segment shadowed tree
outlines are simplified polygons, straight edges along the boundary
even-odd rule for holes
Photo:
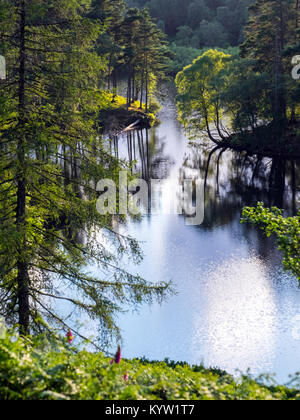
[[[299,35],[297,31],[300,15],[298,0],[264,0],[262,1],[256,1],[250,8],[250,19],[245,31],[246,40],[241,49],[243,57],[257,60],[256,61],[255,71],[266,72],[273,75],[273,119],[279,123],[286,121],[287,117],[288,94],[287,89],[288,78],[290,78],[291,55],[287,59],[284,55],[285,50],[290,46],[295,44]]]
[[[90,5],[76,0],[3,0],[0,5],[0,35],[3,51],[8,63],[8,78],[0,84],[0,223],[0,313],[10,324],[19,323],[21,333],[26,334],[50,328],[47,320],[66,329],[67,321],[56,309],[56,302],[61,302],[99,322],[101,335],[109,338],[120,333],[114,319],[116,313],[125,309],[125,305],[134,305],[165,296],[167,284],[151,284],[121,269],[119,263],[121,255],[126,252],[139,259],[139,250],[136,241],[113,232],[111,215],[101,216],[96,209],[97,193],[96,182],[106,177],[116,181],[122,164],[108,154],[95,123],[101,103],[101,95],[96,88],[100,72],[105,68],[105,61],[95,53],[95,44],[103,28],[100,23],[86,18]],[[90,274],[87,267],[92,264],[99,267],[98,276]]]

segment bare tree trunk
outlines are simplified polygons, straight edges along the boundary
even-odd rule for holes
[[[142,70],[141,81],[141,87],[140,102],[140,108],[141,110],[143,106],[143,102],[144,88],[144,69]]]
[[[131,97],[133,102],[135,99],[135,69],[133,69],[132,80],[132,92]]]
[[[111,55],[109,59],[108,72],[108,89],[110,92],[111,86]]]
[[[287,107],[286,96],[286,90],[285,83],[282,78],[283,72],[284,74],[282,59],[282,52],[285,46],[285,33],[286,27],[283,9],[282,1],[280,1],[280,17],[279,15],[280,20],[279,27],[276,31],[275,44],[275,118],[279,123],[286,120],[286,111]]]
[[[26,237],[26,179],[25,156],[25,142],[26,140],[24,131],[25,121],[25,62],[26,58],[25,53],[25,21],[26,17],[25,10],[25,0],[21,0],[20,5],[20,39],[19,62],[19,106],[19,116],[20,134],[17,146],[17,158],[20,165],[19,175],[18,173],[17,194],[16,223],[17,230],[21,238],[18,249],[17,271],[18,293],[18,309],[20,333],[25,335],[29,334],[30,315],[29,296],[29,285],[28,264],[26,260],[25,253],[27,244]]]
[[[294,104],[292,104],[291,109],[291,117],[290,121],[291,123],[295,123],[297,122],[296,113],[296,105]]]
[[[131,87],[131,74],[129,74],[128,78],[127,95],[127,110],[128,110],[130,106],[132,101],[131,100],[131,96],[132,92]]]
[[[219,145],[221,142],[215,139],[212,134],[210,129],[208,119],[206,114],[204,118],[205,118],[206,130],[208,135],[211,141],[212,141],[216,144]]]
[[[278,35],[278,30],[275,39],[275,52],[274,75],[274,121],[280,122],[285,119],[286,113],[286,102],[284,88],[282,85],[281,75],[282,75],[281,49],[281,41]]]
[[[296,216],[297,214],[297,181],[296,174],[295,161],[292,161],[291,164],[292,177],[291,175],[292,181],[291,185],[292,193],[292,201],[293,215]]]
[[[116,99],[117,91],[117,72],[116,68],[114,68],[113,73],[113,97],[112,102],[114,103]]]
[[[220,126],[220,121],[219,108],[219,104],[217,104],[216,107],[216,114],[217,118],[216,125],[218,133],[221,139],[225,140],[225,137],[221,131]]]
[[[146,93],[145,108],[145,112],[148,113],[148,106],[149,92],[149,88],[148,86],[149,82],[148,78],[149,80],[148,67],[148,58],[146,58]]]

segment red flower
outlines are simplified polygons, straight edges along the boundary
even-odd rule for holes
[[[70,328],[69,327],[68,333],[66,335],[69,345],[70,343],[71,345],[74,339],[74,337]]]
[[[121,348],[119,345],[118,348],[117,352],[115,356],[115,360],[114,360],[116,364],[120,364],[121,360]]]
[[[115,358],[111,360],[110,362],[111,366],[113,363],[120,364],[121,360],[121,348],[122,347],[118,346],[118,349],[114,357]]]
[[[128,382],[129,380],[129,376],[127,371],[126,373],[123,377],[124,381]]]

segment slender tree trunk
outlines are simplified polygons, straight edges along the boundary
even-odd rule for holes
[[[129,109],[131,102],[131,92],[132,94],[131,89],[131,74],[129,74],[128,79],[127,95],[127,109]]]
[[[220,121],[219,108],[219,104],[217,104],[216,107],[216,114],[217,118],[216,125],[218,133],[220,137],[220,138],[224,140],[225,138],[225,137],[221,131],[220,126]]]
[[[107,79],[108,85],[108,89],[110,92],[111,86],[111,63],[112,59],[111,61],[111,56],[110,56],[108,68],[108,81]]]
[[[293,215],[296,216],[297,214],[297,199],[296,201],[297,193],[297,183],[296,174],[295,161],[292,161],[291,164],[291,170],[292,174],[291,179],[292,177],[292,183],[291,187],[292,191],[292,201]]]
[[[116,68],[114,68],[113,73],[113,97],[112,102],[114,103],[116,99],[117,89],[117,72]]]
[[[146,57],[146,93],[145,108],[145,112],[148,113],[148,99],[149,91],[148,84],[149,82],[148,77],[149,79],[148,70],[148,60]]]
[[[300,0],[298,0],[296,1],[295,10],[295,32],[297,32],[299,25],[299,10]],[[291,111],[291,123],[295,123],[297,122],[296,111],[296,105],[294,104],[292,104]]]
[[[220,141],[215,139],[212,134],[210,129],[208,119],[206,114],[204,118],[205,118],[206,130],[208,135],[211,141],[212,141],[216,144],[219,145],[220,143]]]
[[[281,46],[280,38],[277,31],[275,39],[275,52],[274,75],[274,119],[277,123],[281,123],[286,117],[286,107],[285,88],[283,85],[282,77],[282,73]]]
[[[141,110],[143,106],[143,102],[144,88],[144,69],[142,69],[141,80],[141,87],[140,102],[140,108]]]
[[[292,104],[291,109],[291,117],[290,121],[291,123],[295,123],[297,122],[296,113],[296,108],[295,104]]]
[[[18,295],[18,306],[20,333],[25,335],[29,334],[30,315],[29,296],[29,284],[28,265],[25,254],[27,244],[26,237],[26,179],[25,156],[25,144],[26,140],[25,133],[25,62],[26,58],[25,53],[25,21],[26,17],[25,10],[25,1],[21,0],[20,5],[20,40],[19,63],[19,119],[20,133],[17,146],[17,157],[20,167],[18,175],[17,194],[16,223],[17,230],[20,235],[20,239],[18,252],[17,269]]]
[[[132,82],[132,92],[131,97],[133,102],[135,99],[135,69],[133,69]]]
[[[280,123],[286,119],[286,111],[287,107],[286,96],[286,88],[285,83],[282,77],[284,73],[283,65],[282,60],[282,52],[285,47],[285,37],[286,25],[283,8],[282,1],[280,1],[279,8],[279,16],[280,22],[276,32],[275,43],[275,119]]]

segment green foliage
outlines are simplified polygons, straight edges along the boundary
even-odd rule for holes
[[[191,136],[198,136],[199,132],[207,131],[210,139],[215,141],[212,133],[210,127],[212,123],[216,123],[220,136],[222,135],[219,126],[222,116],[222,110],[220,104],[220,94],[224,87],[225,82],[221,75],[224,70],[228,65],[231,56],[220,51],[214,50],[209,50],[195,60],[192,65],[186,67],[176,76],[176,84],[178,91],[177,103],[179,114],[179,119],[186,129],[188,129]]]
[[[237,46],[243,38],[243,29],[247,19],[247,8],[251,2],[250,0],[222,0],[218,1],[204,0],[127,0],[127,4],[131,7],[147,8],[150,12],[151,16],[155,18],[159,21],[160,27],[163,27],[170,40],[175,41],[179,46],[182,45],[190,46],[202,49],[204,47],[224,47],[228,42],[228,45]]]
[[[94,20],[99,20],[106,22],[106,29],[98,38],[95,48],[97,52],[105,58],[107,62],[106,76],[107,84],[107,89],[114,94],[112,101],[113,103],[118,90],[118,81],[119,75],[127,76],[127,107],[138,100],[142,103],[145,103],[145,111],[148,112],[158,80],[163,80],[165,76],[165,71],[169,53],[165,36],[161,29],[153,22],[148,10],[140,10],[136,8],[125,9],[123,0],[116,0],[108,6],[107,1],[94,0],[92,4],[93,8],[89,15]],[[103,17],[103,10],[107,9],[106,18]]]
[[[170,49],[173,54],[173,56],[168,65],[168,70],[171,74],[176,76],[181,70],[189,65],[198,57],[202,55],[205,51],[205,49],[203,50],[189,46],[179,46],[175,43],[170,44]]]
[[[232,60],[226,70],[226,74],[222,74],[223,79],[226,79],[226,83],[223,84],[220,98],[222,108],[230,120],[230,125],[234,132],[244,133],[251,128],[253,132],[263,123],[267,124],[272,118],[272,107],[270,99],[273,91],[272,81],[272,77],[266,73],[253,72],[253,61],[248,59],[237,58]]]
[[[209,22],[205,21],[202,21],[199,26],[199,30],[195,33],[198,34],[200,41],[198,46],[211,47],[216,47],[225,48],[229,46],[230,44],[228,39],[228,35],[223,25],[218,21]]]
[[[249,149],[249,143],[253,142],[250,149],[262,150],[270,148],[265,139],[281,144],[282,153],[294,149],[297,142],[296,129],[300,114],[299,101],[300,90],[299,83],[291,77],[291,60],[298,50],[298,42],[300,15],[300,8],[298,0],[284,0],[278,1],[267,0],[254,2],[250,9],[250,17],[245,33],[246,39],[241,47],[241,54],[229,53],[231,56],[221,68],[212,60],[210,68],[206,65],[207,52],[178,74],[176,81],[179,93],[178,99],[179,117],[193,138],[197,137],[197,132],[204,131],[213,142],[227,146],[243,147],[243,137],[245,149]],[[221,2],[211,2],[218,5],[218,24],[230,24],[231,13],[229,8]],[[200,27],[209,34],[206,38],[211,40],[213,44],[218,45],[218,28],[211,30],[214,23],[201,22]],[[178,35],[183,44],[190,34],[187,26],[180,28]],[[224,42],[226,38],[223,33],[220,37]],[[208,52],[212,56],[218,53]],[[275,135],[276,140],[271,138]],[[264,134],[268,131],[269,135]]]
[[[250,17],[245,32],[245,41],[241,47],[242,56],[256,61],[252,66],[253,72],[266,73],[272,78],[272,91],[270,97],[270,101],[272,108],[272,119],[280,122],[286,120],[288,116],[292,115],[292,120],[296,119],[296,108],[299,102],[299,96],[297,83],[291,78],[291,60],[298,42],[299,36],[300,8],[298,0],[256,0],[250,8]]]
[[[128,53],[125,61],[128,77],[127,96],[128,106],[140,96],[140,102],[144,102],[146,112],[148,112],[150,104],[153,98],[158,81],[162,81],[165,77],[165,73],[169,52],[164,34],[153,21],[147,10],[130,9],[125,17],[122,27],[122,31],[127,40],[125,44],[125,51]]]
[[[269,209],[264,207],[263,203],[258,203],[257,207],[253,208],[244,208],[242,222],[257,225],[263,230],[264,230],[267,236],[276,235],[278,244],[278,248],[282,251],[284,256],[283,261],[283,266],[297,276],[300,282],[300,211],[297,216],[285,218],[282,211],[275,207]]]
[[[107,30],[108,16],[87,17],[92,2],[75,0],[53,0],[46,2],[39,0],[4,0],[0,6],[0,37],[7,62],[8,78],[0,84],[0,151],[0,312],[10,325],[18,323],[23,333],[38,332],[49,328],[45,321],[65,329],[69,313],[76,311],[80,314],[85,313],[99,324],[99,337],[110,339],[120,334],[116,322],[116,314],[131,305],[135,307],[144,301],[149,302],[156,298],[160,301],[166,293],[167,283],[150,284],[120,268],[120,257],[125,254],[137,261],[141,258],[138,244],[134,239],[119,235],[112,228],[112,215],[99,215],[95,206],[98,198],[97,182],[108,177],[118,183],[119,170],[129,170],[128,166],[110,155],[109,146],[101,137],[101,127],[97,124],[99,113],[107,104],[107,96],[100,89],[104,82],[98,77],[107,71],[107,57],[98,50],[99,37]],[[57,302],[64,302],[67,307],[63,317],[57,309]],[[99,267],[98,274],[90,274],[90,266]],[[104,2],[94,1],[93,6]]]
[[[52,339],[48,341],[45,337],[21,339],[7,333],[0,341],[0,400],[144,400],[277,400],[300,399],[300,392],[296,389],[289,389],[283,386],[266,386],[246,376],[236,379],[222,372],[206,369],[201,366],[191,367],[183,363],[155,362],[151,363],[144,360],[122,360],[119,365],[110,365],[110,359],[101,354],[90,353],[84,350],[78,351],[65,345],[62,341]],[[128,379],[123,376],[128,375]]]
[[[172,76],[176,74],[198,57],[206,50],[212,48],[229,48],[229,46],[237,47],[244,39],[243,32],[248,16],[248,7],[252,0],[222,0],[218,1],[200,0],[126,0],[127,4],[131,7],[146,8],[157,21],[157,25],[168,37],[173,55],[170,60],[168,67],[168,71]]]
[[[184,46],[187,47],[191,45],[191,40],[193,36],[193,30],[188,26],[182,26],[178,28],[178,31],[176,35],[175,41],[176,45],[180,46]]]

